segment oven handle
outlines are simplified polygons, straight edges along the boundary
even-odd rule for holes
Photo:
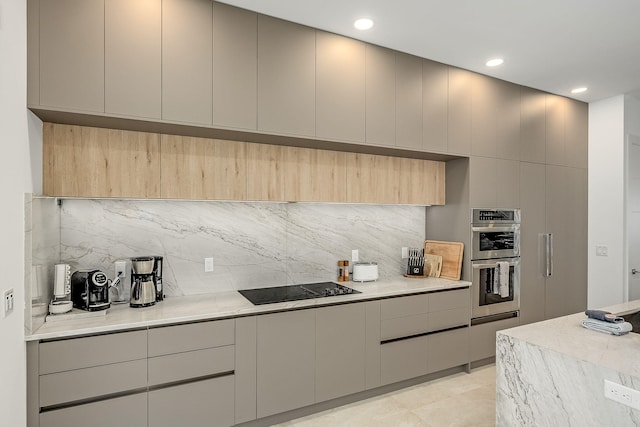
[[[508,225],[484,226],[471,226],[472,232],[500,232],[519,231],[520,227],[520,224],[512,224]]]
[[[545,238],[545,277],[552,277],[553,273],[553,233],[548,233],[544,234]]]
[[[520,264],[520,260],[518,259],[513,260],[503,259],[496,259],[496,261],[487,262],[483,262],[473,261],[471,266],[475,269],[490,268],[495,268],[497,264],[498,261],[507,261],[509,264],[509,266],[516,266]]]

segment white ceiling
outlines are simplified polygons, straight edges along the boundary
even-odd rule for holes
[[[322,0],[222,0],[222,2],[276,17],[347,36],[535,88],[589,102],[621,94],[637,94],[640,89],[640,0],[634,0]],[[352,22],[359,17],[371,17],[375,22],[374,28],[364,32],[353,29]],[[505,62],[501,67],[489,68],[483,64],[494,56],[504,57]],[[586,86],[590,89],[584,94],[572,95],[569,90],[579,86]]]

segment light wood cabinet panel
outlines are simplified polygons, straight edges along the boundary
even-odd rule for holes
[[[257,129],[257,13],[214,2],[214,34],[213,121],[214,125],[242,129]]]
[[[347,166],[346,161],[347,157],[346,153],[333,151],[292,147],[285,147],[284,186],[285,190],[284,199],[288,201],[307,201],[346,202],[346,176]]]
[[[162,120],[208,125],[212,125],[212,97],[213,73],[212,69],[213,45],[213,15],[212,2],[208,0],[162,0]]]
[[[424,151],[441,152],[447,152],[448,142],[448,106],[449,74],[448,66],[424,59],[423,64],[423,147]]]
[[[39,2],[39,64],[29,64],[39,67],[39,100],[36,104],[75,111],[104,112],[105,66],[105,13],[104,0],[47,0]],[[38,20],[29,23],[38,25]],[[33,77],[28,83],[35,83]],[[30,86],[29,91],[37,89]],[[29,52],[30,56],[37,52]]]
[[[259,130],[302,136],[315,136],[315,30],[289,22],[259,14],[258,19],[258,50],[257,117]]]
[[[520,86],[500,80],[494,80],[494,87],[496,91],[496,157],[509,160],[520,160],[520,137],[521,117],[520,104],[521,106],[520,93]]]
[[[373,45],[367,44],[365,50],[366,58],[365,73],[366,101],[366,143],[373,144],[391,146],[395,145],[396,137],[396,58],[394,51]]]
[[[523,161],[539,163],[545,163],[546,156],[545,129],[545,93],[529,88],[521,87],[521,125],[520,148],[520,159]]]
[[[206,200],[246,200],[246,193],[247,172],[246,165],[246,143],[233,141],[228,141],[170,135],[162,135],[161,152],[162,169],[161,174],[161,197],[168,198]]]
[[[263,144],[247,144],[247,180],[247,200],[268,201],[280,201],[285,200],[284,179],[284,173],[285,155],[287,147]]]
[[[566,165],[571,167],[584,168],[588,168],[588,104],[583,102],[572,100],[567,100],[567,107],[565,133]]]
[[[122,426],[133,427],[147,427],[147,392],[133,395],[100,401],[62,409],[46,412],[40,414],[40,427],[67,427],[71,426],[104,427]]]
[[[399,203],[408,204],[445,205],[445,163],[425,160],[402,158],[398,158],[399,166]]]
[[[159,154],[160,144],[158,134],[94,128],[45,123],[43,129],[43,190],[48,196],[156,198],[160,197],[160,158]]]
[[[479,74],[471,74],[471,103],[472,107],[471,118],[471,155],[496,158],[496,121],[497,97],[495,84],[493,78]]]
[[[315,369],[313,369],[316,352],[315,342],[316,314],[315,310],[300,310],[259,316],[257,320],[257,417],[259,418],[313,404],[315,400]]]
[[[149,427],[173,427],[181,425],[188,426],[228,427],[234,424],[234,375],[204,380],[151,391],[148,396]]]
[[[365,142],[365,44],[355,40],[317,30],[316,40],[316,136],[324,138],[354,142]]]
[[[545,109],[545,138],[546,164],[559,165],[566,165],[565,137],[565,126],[567,107],[567,99],[556,95],[546,94],[545,99],[546,106]]]
[[[365,303],[318,308],[316,312],[315,401],[321,402],[362,391],[365,389],[365,366],[363,362],[365,358]]]
[[[105,44],[105,111],[109,113],[137,117],[161,119],[161,59],[162,55],[161,42],[162,7],[161,0],[105,0]]]
[[[358,203],[399,203],[400,185],[400,159],[398,158],[364,154],[347,153],[347,201]]]
[[[422,84],[423,80],[422,69],[422,59],[409,55],[400,53],[396,53],[395,107],[395,145],[399,147],[407,148],[415,150],[422,150],[422,121],[423,117],[422,106],[423,93]]]
[[[473,74],[469,71],[452,67],[449,67],[449,78],[448,119],[447,123],[448,127],[448,152],[450,153],[466,155],[471,153],[472,115],[472,96]]]

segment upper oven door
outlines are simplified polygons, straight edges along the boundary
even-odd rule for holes
[[[517,257],[520,256],[520,224],[511,224],[509,225],[472,226],[471,253],[471,260],[477,260],[499,258]]]

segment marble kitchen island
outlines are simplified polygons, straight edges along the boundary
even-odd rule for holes
[[[575,314],[498,332],[496,346],[496,426],[602,426],[606,425],[625,426],[640,426],[640,411],[604,397],[604,380],[608,380],[640,391],[640,334],[632,333],[621,336],[615,336],[586,329],[581,324],[581,320],[587,317],[582,313]],[[640,300],[603,308],[622,315],[640,310]]]

